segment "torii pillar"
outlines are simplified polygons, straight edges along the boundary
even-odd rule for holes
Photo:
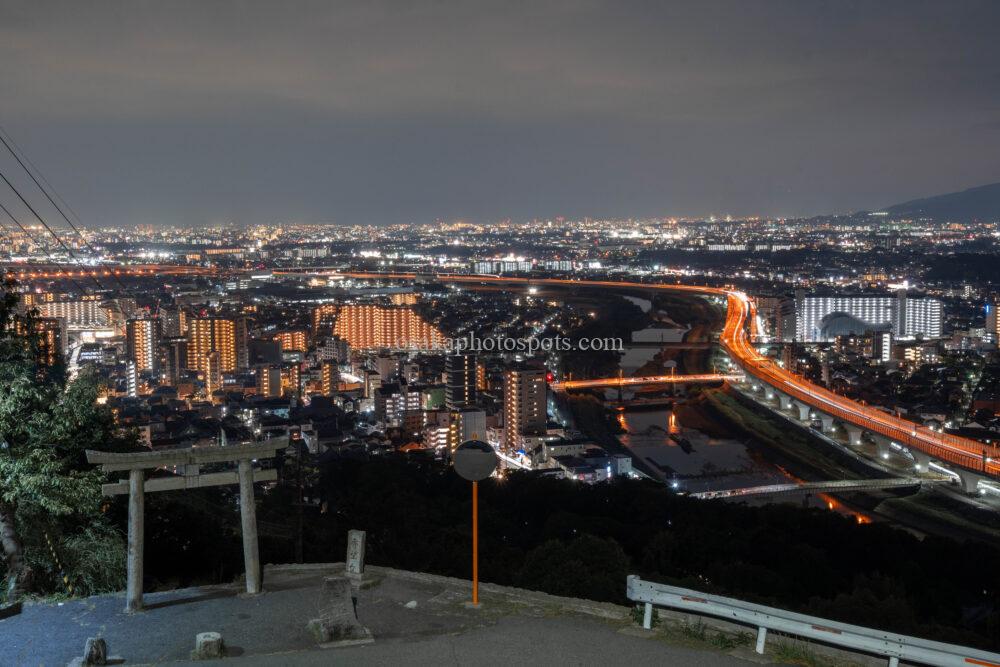
[[[143,608],[144,497],[146,492],[187,489],[239,483],[240,489],[240,506],[247,593],[254,594],[261,592],[261,579],[253,487],[253,481],[273,481],[277,479],[276,469],[254,471],[251,462],[257,459],[273,458],[278,450],[287,448],[287,436],[249,445],[215,446],[120,453],[86,450],[88,463],[100,464],[105,472],[129,470],[129,479],[102,485],[103,495],[110,496],[128,493],[129,497],[126,612],[136,612]],[[237,471],[200,474],[201,464],[237,462]],[[183,474],[145,480],[145,470],[165,467],[180,470]]]

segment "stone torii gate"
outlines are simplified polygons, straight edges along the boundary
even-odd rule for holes
[[[253,481],[273,481],[277,479],[277,471],[273,469],[254,471],[251,460],[270,458],[289,444],[286,436],[248,445],[214,446],[120,453],[86,450],[88,463],[100,464],[104,472],[129,471],[129,479],[102,485],[103,496],[129,494],[126,612],[142,610],[144,527],[144,495],[146,491],[152,492],[235,484],[240,484],[240,507],[247,594],[255,594],[261,591],[261,578],[253,486]],[[236,462],[238,470],[203,474],[199,473],[202,464]],[[182,474],[145,480],[145,470],[175,466]]]

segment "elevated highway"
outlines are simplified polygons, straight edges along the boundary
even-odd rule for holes
[[[54,264],[50,265],[28,264],[14,262],[0,264],[0,271],[9,271],[17,281],[56,279],[81,279],[115,277],[139,277],[197,275],[213,275],[218,272],[213,268],[194,265],[171,265],[155,264],[90,266],[86,267]]]

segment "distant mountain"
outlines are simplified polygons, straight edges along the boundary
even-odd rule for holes
[[[969,189],[959,192],[919,199],[891,206],[884,210],[894,216],[925,217],[941,221],[1000,220],[1000,182]]]

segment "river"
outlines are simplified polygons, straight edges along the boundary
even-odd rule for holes
[[[676,412],[670,409],[626,411],[618,413],[618,423],[627,432],[618,437],[622,444],[635,456],[662,473],[662,479],[681,491],[691,493],[712,490],[723,490],[799,481],[782,467],[768,460],[763,449],[750,448],[740,440],[715,431],[711,436],[683,421],[698,422],[702,415],[687,408]],[[867,521],[868,517],[846,507],[826,493],[809,496],[778,496],[783,501],[830,509]],[[756,500],[746,499],[752,504],[775,502],[773,498],[761,498]]]

